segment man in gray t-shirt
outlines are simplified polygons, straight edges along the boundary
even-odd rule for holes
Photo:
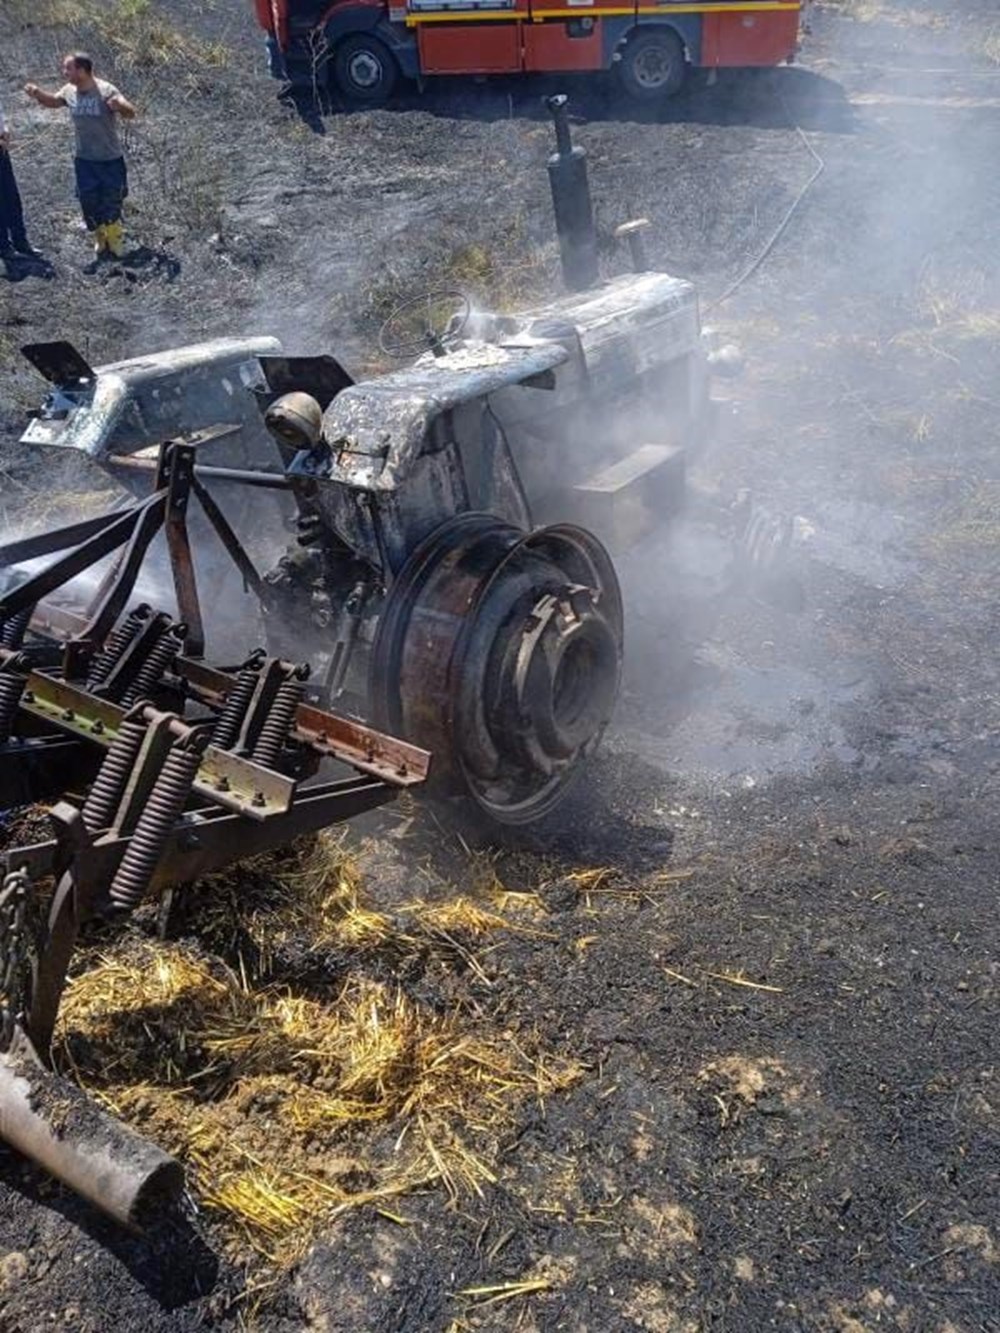
[[[118,128],[118,118],[131,119],[136,113],[133,106],[114,85],[95,77],[93,59],[85,53],[79,52],[65,58],[62,68],[66,83],[55,93],[48,93],[31,82],[25,86],[24,92],[44,108],[69,108],[75,134],[75,165],[77,192],[86,225],[95,238],[95,250],[98,260],[108,253],[119,257],[124,253],[123,205],[128,192],[127,170]]]

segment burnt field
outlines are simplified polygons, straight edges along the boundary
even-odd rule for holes
[[[790,615],[716,588],[682,527],[621,567],[631,634],[626,687],[614,730],[588,781],[549,828],[498,843],[414,804],[192,890],[169,942],[140,913],[125,938],[92,938],[69,993],[57,1045],[60,1068],[190,1165],[193,1217],[144,1239],[128,1237],[0,1148],[0,1330],[314,1329],[317,1333],[758,1329],[972,1333],[1000,1328],[1000,1155],[997,988],[1000,462],[997,445],[1000,344],[1000,28],[991,4],[845,0],[815,7],[800,66],[694,89],[659,114],[638,116],[591,87],[573,88],[609,270],[626,263],[609,241],[615,224],[645,213],[654,263],[699,283],[711,323],[746,353],[704,478],[796,514],[805,608]],[[277,104],[240,5],[101,5],[12,1],[0,16],[0,79],[33,237],[53,262],[52,276],[0,274],[0,528],[87,506],[102,483],[70,467],[42,472],[15,440],[42,386],[15,350],[24,342],[67,336],[94,362],[214,335],[273,331],[294,351],[334,350],[355,370],[373,364],[378,325],[396,301],[441,281],[509,306],[548,295],[558,281],[544,167],[551,140],[535,84],[445,87],[390,111],[324,117],[319,134]],[[71,192],[67,127],[20,99],[24,79],[54,82],[56,54],[82,41],[145,110],[131,134],[133,233],[150,248],[144,262],[89,276]],[[788,220],[762,265],[731,290]]]

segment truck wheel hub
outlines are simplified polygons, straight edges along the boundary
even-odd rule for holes
[[[650,46],[637,55],[633,68],[634,76],[639,85],[647,89],[656,89],[667,83],[671,70],[671,61],[664,50]]]
[[[375,87],[380,81],[382,74],[382,66],[376,55],[368,51],[361,51],[352,57],[348,67],[351,80],[358,88],[367,89]]]

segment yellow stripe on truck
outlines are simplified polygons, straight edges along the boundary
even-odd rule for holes
[[[578,4],[568,8],[553,10],[535,10],[530,13],[508,10],[499,11],[469,10],[442,11],[433,13],[407,14],[405,24],[411,27],[426,23],[445,22],[522,21],[540,22],[549,19],[569,19],[585,17],[640,16],[654,15],[689,14],[797,11],[801,9],[800,0],[748,0],[732,3],[675,4],[667,2],[653,6],[625,7],[594,7]]]

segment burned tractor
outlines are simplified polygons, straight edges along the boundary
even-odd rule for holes
[[[55,389],[23,438],[34,445],[79,450],[139,495],[146,516],[172,491],[172,516],[198,501],[196,551],[213,527],[260,610],[267,647],[284,660],[309,660],[313,701],[337,706],[433,753],[433,789],[467,796],[493,820],[513,824],[535,821],[554,808],[602,736],[618,693],[623,631],[620,593],[608,549],[632,542],[680,505],[687,459],[710,431],[712,355],[700,328],[697,295],[689,282],[647,268],[640,222],[624,226],[634,271],[601,282],[584,155],[571,144],[564,98],[552,99],[559,147],[549,163],[567,293],[543,306],[511,315],[475,310],[461,291],[432,291],[396,311],[381,332],[382,351],[404,368],[356,383],[332,356],[287,357],[272,339],[205,344],[92,370],[64,345],[27,349]],[[202,653],[206,642],[186,540],[172,517],[166,530],[189,657]],[[152,529],[144,517],[120,572],[137,572]],[[13,594],[19,610],[56,585],[46,573]],[[210,569],[204,580],[219,601],[218,575]],[[98,535],[89,551],[103,555],[108,538]],[[132,521],[118,514],[118,532]]]
[[[624,227],[633,272],[601,282],[584,155],[571,145],[564,98],[551,100],[559,144],[549,163],[567,294],[516,316],[474,310],[461,292],[434,292],[399,310],[382,331],[382,351],[409,364],[359,383],[331,356],[288,357],[273,339],[214,342],[93,369],[65,343],[25,349],[53,388],[23,437],[41,450],[76,450],[126,487],[133,502],[0,547],[0,810],[53,799],[48,836],[0,854],[0,984],[4,992],[0,1119],[5,1137],[124,1222],[135,1223],[152,1196],[179,1188],[176,1166],[111,1122],[74,1142],[47,1115],[45,1060],[74,943],[88,917],[124,917],[146,899],[246,856],[377,806],[414,785],[465,798],[495,822],[524,825],[552,812],[602,738],[619,692],[623,637],[622,600],[608,547],[636,540],[680,505],[687,459],[710,429],[713,358],[700,327],[696,292],[687,282],[647,268],[639,222]],[[267,645],[223,669],[207,664],[206,639],[223,606]],[[236,578],[228,582],[205,556],[212,546]],[[158,540],[168,557],[149,566]]]

